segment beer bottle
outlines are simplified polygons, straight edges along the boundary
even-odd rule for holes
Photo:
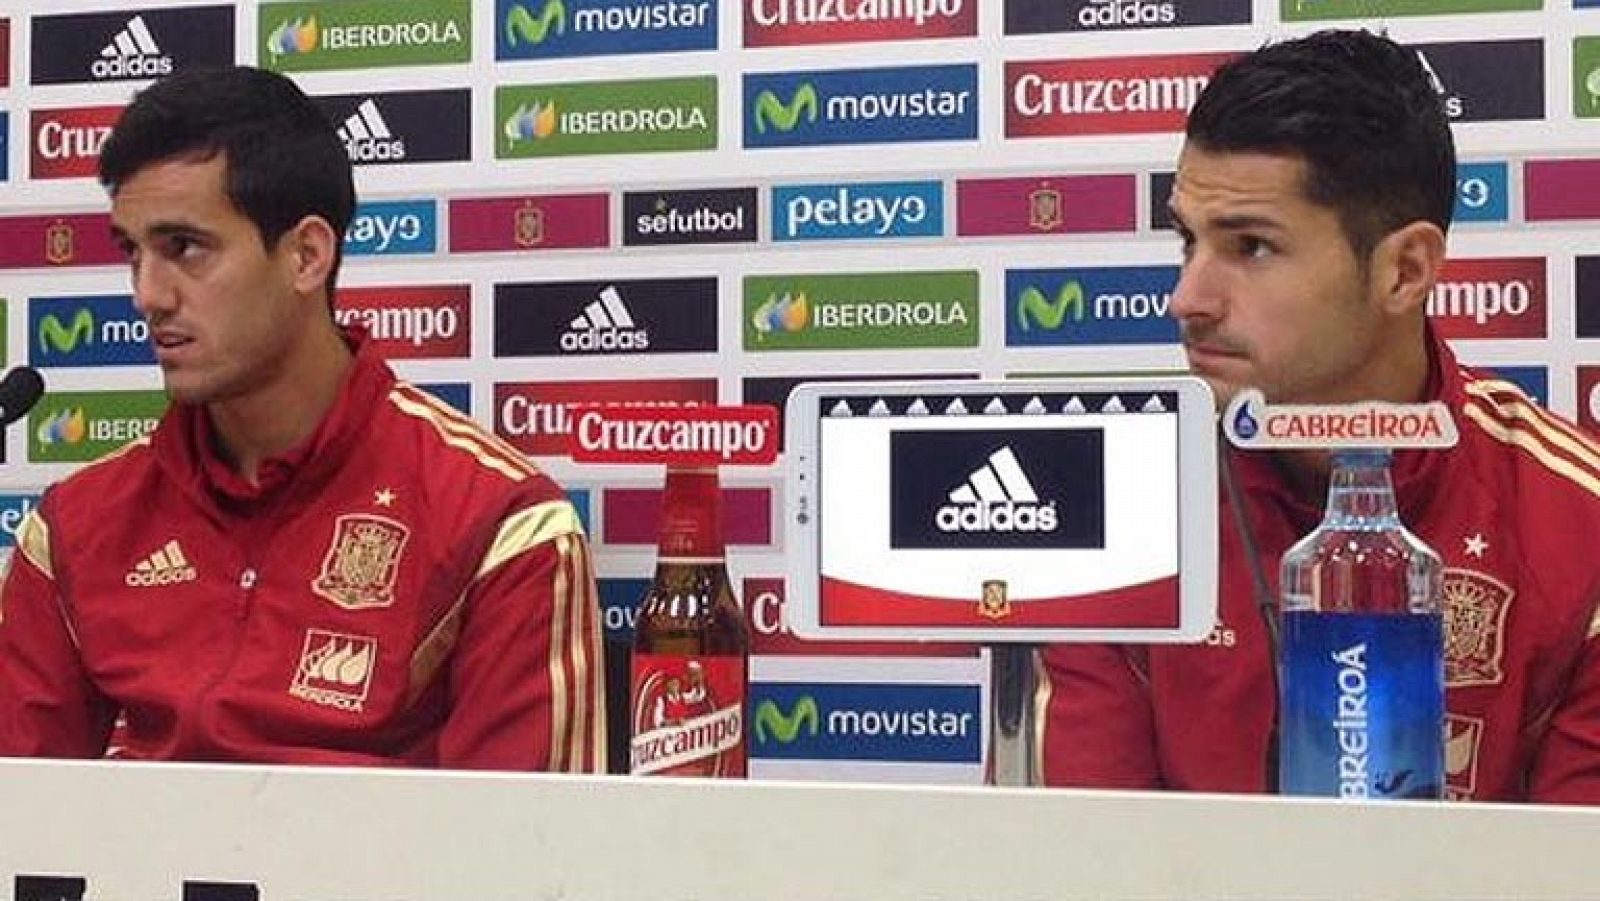
[[[720,486],[716,467],[667,467],[657,565],[653,583],[640,600],[631,659],[630,723],[630,774],[743,778],[746,774],[745,710],[748,638],[744,615],[728,578],[722,532]]]

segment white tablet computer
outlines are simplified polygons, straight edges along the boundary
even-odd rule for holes
[[[788,576],[792,628],[805,637],[982,641],[1197,641],[1213,628],[1216,611],[1217,539],[1216,431],[1212,392],[1197,377],[1175,376],[962,382],[804,383],[793,391],[786,406]]]

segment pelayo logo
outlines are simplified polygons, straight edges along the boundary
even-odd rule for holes
[[[971,140],[977,137],[978,95],[976,65],[947,65],[889,68],[744,74],[744,146],[752,148],[842,144]]]
[[[48,393],[29,414],[29,459],[34,462],[81,462],[93,460],[129,442],[144,436],[154,429],[167,405],[167,397],[163,391],[120,391],[116,392],[76,392]]]
[[[943,184],[937,181],[873,182],[774,186],[772,237],[778,241],[829,239],[869,239],[895,237],[933,237],[943,234]]]
[[[978,341],[978,273],[972,270],[877,273],[753,276],[743,279],[745,350],[839,349],[909,347],[975,347]]]
[[[717,147],[717,92],[715,76],[647,80],[500,86],[495,91],[496,157],[506,159],[570,155],[712,150]]]
[[[279,71],[304,71],[463,63],[471,60],[471,0],[408,0],[402,4],[380,0],[318,0],[314,2],[274,2],[261,4],[258,11],[258,59],[261,66]]]
[[[1008,270],[1006,276],[1007,315],[1006,336],[1007,346],[1046,346],[1076,344],[1158,344],[1177,343],[1178,323],[1170,314],[1170,301],[1179,273],[1178,266],[1139,266],[1072,269],[1034,269]]]
[[[434,253],[437,243],[437,218],[435,201],[425,200],[372,201],[358,204],[344,238],[344,254],[351,256],[419,254]]]
[[[1358,18],[1363,19],[1377,19],[1399,16],[1448,15],[1457,14],[1540,10],[1544,0],[1280,0],[1280,13],[1284,21],[1291,22]]]
[[[36,297],[29,300],[30,364],[39,368],[62,367],[92,367],[155,364],[155,358],[147,322],[134,306],[132,296],[123,294],[70,297]]]
[[[156,79],[188,67],[230,65],[235,61],[234,8],[228,5],[61,15],[33,16],[31,36],[31,81],[35,85]]]
[[[716,48],[718,27],[717,4],[708,0],[498,0],[496,58],[502,60],[620,54],[712,50]]]
[[[890,683],[817,683],[757,682],[750,684],[750,749],[752,758],[972,763],[982,760],[979,686],[966,684]]]
[[[1104,435],[1097,429],[965,429],[957,431],[895,432],[890,439],[890,546],[894,548],[1096,548],[1105,546]]]

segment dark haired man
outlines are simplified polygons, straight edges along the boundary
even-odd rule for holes
[[[291,81],[269,72],[240,68],[175,74],[138,94],[101,151],[101,179],[112,196],[112,231],[128,257],[136,306],[145,317],[172,404],[155,431],[52,486],[20,529],[14,561],[0,597],[0,754],[100,757],[121,714],[118,755],[137,758],[603,771],[605,743],[596,603],[591,565],[575,512],[554,483],[478,426],[396,378],[358,334],[337,327],[329,304],[354,195],[350,163],[330,124]]]
[[[1600,447],[1509,385],[1462,367],[1426,322],[1426,302],[1441,266],[1454,195],[1454,149],[1434,85],[1414,54],[1383,37],[1354,31],[1323,33],[1266,47],[1220,67],[1191,113],[1169,203],[1183,246],[1183,271],[1172,302],[1192,370],[1207,380],[1223,403],[1244,386],[1260,387],[1271,402],[1444,401],[1462,431],[1460,445],[1448,451],[1397,451],[1392,470],[1403,520],[1444,557],[1448,794],[1460,799],[1600,802],[1600,570],[1579,543],[1600,532]],[[1329,468],[1325,455],[1227,451],[1220,462],[1224,470],[1218,624],[1205,644],[1179,647],[1056,646],[1044,652],[1037,708],[1044,724],[1038,764],[1049,784],[1260,792],[1276,785],[1270,762],[1275,709],[1272,653],[1256,598],[1275,596],[1280,554],[1320,519]]]

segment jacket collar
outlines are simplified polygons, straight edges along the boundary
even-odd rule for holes
[[[312,433],[295,447],[261,461],[256,486],[241,478],[216,451],[215,437],[209,415],[203,405],[171,403],[153,436],[153,450],[162,469],[196,500],[206,506],[241,513],[258,504],[290,494],[315,493],[352,450],[365,436],[368,419],[395,382],[395,376],[362,331],[346,328],[343,337],[354,352],[352,364],[332,405]]]

